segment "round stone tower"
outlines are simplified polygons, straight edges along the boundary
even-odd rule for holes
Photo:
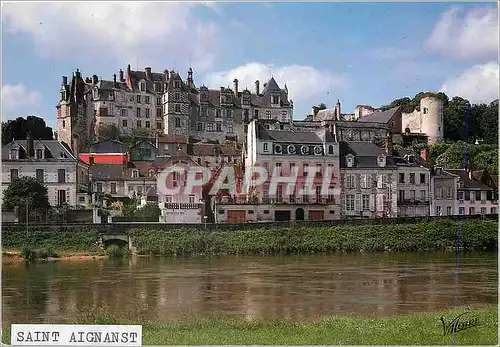
[[[444,106],[443,101],[435,97],[429,96],[421,99],[420,104],[420,113],[422,128],[422,132],[426,133],[428,137],[428,143],[431,144],[442,142],[444,138],[443,119],[443,110]]]

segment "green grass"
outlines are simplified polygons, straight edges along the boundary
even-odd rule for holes
[[[336,345],[452,345],[452,335],[444,336],[440,316],[450,319],[468,310],[467,308],[457,308],[443,312],[427,313],[420,313],[382,318],[368,318],[345,316],[328,317],[316,322],[300,323],[283,320],[269,320],[249,322],[242,319],[217,316],[199,318],[188,321],[162,324],[120,321],[108,315],[102,315],[77,322],[83,324],[143,324],[143,345],[150,345],[307,345],[317,345],[321,344]],[[454,345],[498,345],[498,311],[496,306],[491,305],[485,308],[471,309],[470,317],[477,317],[481,325],[457,332],[453,338]],[[8,330],[4,330],[4,343],[10,339]]]

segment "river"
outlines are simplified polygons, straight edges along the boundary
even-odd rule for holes
[[[292,256],[185,258],[136,258],[117,260],[69,260],[33,264],[15,263],[2,265],[2,311],[3,325],[14,323],[72,323],[89,313],[96,312],[107,313],[121,318],[144,321],[164,322],[215,313],[243,317],[247,319],[282,318],[304,321],[316,319],[328,315],[384,316],[422,311],[434,311],[460,305],[480,305],[497,302],[498,277],[497,272],[497,253],[461,253],[458,261],[454,252],[436,253],[358,253]]]

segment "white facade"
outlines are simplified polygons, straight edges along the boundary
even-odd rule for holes
[[[431,174],[430,189],[433,194],[433,199],[431,200],[430,215],[433,216],[441,216],[458,215],[458,208],[457,189],[459,181],[459,177],[447,172],[441,168],[436,168],[434,174]]]
[[[420,102],[420,110],[415,110],[411,113],[402,113],[402,127],[401,132],[405,134],[408,130],[412,133],[420,133],[428,135],[428,143],[431,144],[443,141],[444,135],[443,122],[444,124],[443,115],[443,110],[444,106],[442,101],[440,99],[433,97],[423,97]]]
[[[398,205],[398,217],[421,217],[430,215],[430,202],[433,198],[433,193],[430,189],[430,170],[424,167],[416,165],[411,166],[399,166],[398,169],[397,193]]]

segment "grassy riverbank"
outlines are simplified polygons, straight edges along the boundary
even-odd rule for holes
[[[462,221],[438,220],[413,224],[373,225],[344,225],[328,227],[289,227],[207,232],[202,230],[176,230],[160,229],[156,230],[134,229],[128,232],[139,255],[181,256],[239,254],[300,254],[324,252],[433,251],[452,249],[457,245],[457,234],[461,224],[460,243],[464,250],[497,250],[498,222],[493,220],[468,220]],[[99,233],[90,227],[89,229],[60,232],[50,231],[31,230],[28,237],[24,231],[7,231],[2,233],[2,245],[5,257],[10,252],[19,252],[25,246],[37,250],[46,249],[63,256],[71,254],[93,256],[107,255],[96,243]]]
[[[463,221],[439,220],[414,224],[370,225],[319,227],[310,228],[304,227],[295,227],[209,232],[190,230],[174,230],[170,231],[154,230],[131,230],[130,234],[138,254],[159,255],[166,256],[187,255],[262,254],[287,254],[327,252],[355,252],[364,251],[368,252],[387,251],[438,251],[452,249],[457,245],[457,233],[461,223],[461,245],[464,250],[497,250],[498,222],[490,220],[469,220]]]
[[[127,321],[120,321],[105,315],[90,317],[74,323],[87,324],[143,324],[143,345],[311,345],[476,345],[498,345],[498,311],[496,306],[491,305],[485,308],[475,308],[461,318],[464,320],[477,318],[479,325],[459,332],[454,335],[444,335],[443,323],[439,320],[443,316],[446,322],[469,310],[465,308],[458,308],[442,312],[414,314],[381,318],[369,318],[345,316],[328,317],[315,322],[301,323],[283,320],[267,320],[250,322],[243,319],[214,316],[194,319],[182,322],[162,323],[151,323]],[[4,343],[10,342],[10,329],[4,329]]]

